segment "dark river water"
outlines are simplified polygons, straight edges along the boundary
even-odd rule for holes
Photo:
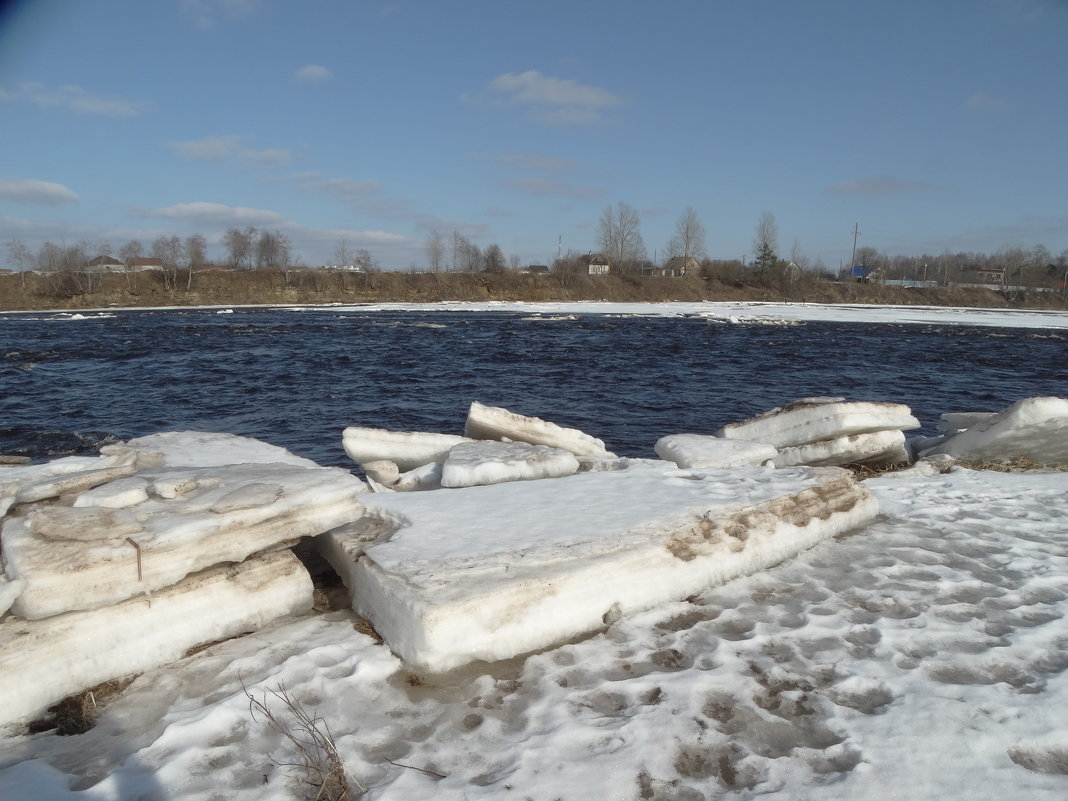
[[[209,430],[253,436],[329,465],[351,466],[341,447],[341,431],[346,425],[462,433],[468,403],[475,400],[584,430],[621,455],[652,456],[653,442],[668,433],[705,433],[802,396],[826,395],[909,404],[930,433],[944,411],[996,411],[1025,396],[1068,395],[1068,331],[910,325],[810,323],[794,326],[723,324],[696,318],[577,316],[573,319],[536,319],[522,313],[392,312],[328,309],[312,310],[247,310],[121,311],[101,320],[55,315],[0,315],[0,451],[39,458],[94,452],[101,443],[167,430]]]

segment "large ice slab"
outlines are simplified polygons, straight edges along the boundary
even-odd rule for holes
[[[776,456],[778,450],[772,445],[765,443],[728,439],[713,436],[694,434],[675,434],[662,437],[655,443],[654,450],[662,459],[672,462],[683,468],[723,468],[739,466],[757,466]]]
[[[101,447],[101,455],[136,460],[139,469],[158,467],[210,467],[254,463],[277,463],[310,468],[320,467],[316,462],[293,454],[284,448],[251,438],[231,434],[193,431],[162,432]]]
[[[851,464],[895,464],[909,461],[910,455],[905,443],[904,432],[894,429],[834,438],[804,445],[782,448],[774,461],[777,466],[782,467],[799,465],[822,466],[831,466]]]
[[[569,451],[558,448],[514,442],[509,443],[488,441],[457,444],[450,451],[442,467],[440,484],[446,488],[458,488],[507,482],[568,476],[578,471],[579,463],[575,455]]]
[[[474,660],[498,660],[547,646],[600,628],[607,619],[691,596],[728,579],[768,567],[828,537],[868,522],[877,512],[877,501],[846,471],[836,468],[738,468],[731,470],[692,471],[639,469],[608,473],[582,473],[552,481],[511,483],[434,493],[373,495],[367,499],[368,515],[355,528],[372,527],[385,538],[367,545],[365,537],[353,545],[354,560],[346,557],[345,535],[326,534],[328,556],[350,589],[355,610],[369,618],[394,651],[410,663],[430,671],[444,671]]]
[[[3,678],[0,726],[6,726],[43,712],[51,703],[107,680],[135,673],[181,658],[191,647],[254,630],[279,617],[304,612],[311,608],[313,587],[307,571],[290,551],[280,550],[254,558],[237,565],[212,568],[189,577],[178,584],[152,596],[128,600],[113,606],[86,612],[74,612],[35,622],[9,618],[0,624],[0,674]]]
[[[947,454],[955,458],[970,461],[991,460],[1005,462],[1023,457],[1041,465],[1068,465],[1068,399],[1057,397],[1036,397],[1021,400],[993,416],[978,422],[927,452],[934,454]]]
[[[6,520],[1,533],[7,577],[23,580],[23,590],[11,609],[22,618],[37,619],[73,610],[95,608],[171,585],[189,574],[219,563],[236,562],[278,543],[321,533],[360,517],[363,483],[346,471],[335,468],[308,468],[275,464],[248,464],[214,468],[192,468],[159,471],[141,488],[149,499],[126,506],[109,504],[34,506],[23,516]],[[115,500],[104,486],[88,494],[89,501]],[[124,482],[122,496],[137,489]]]
[[[488,440],[508,440],[565,449],[580,457],[609,458],[613,456],[605,447],[602,441],[576,429],[566,428],[539,418],[520,415],[499,407],[490,407],[477,402],[471,402],[465,427],[465,433],[469,438]]]
[[[443,462],[452,447],[470,440],[463,436],[425,432],[399,432],[375,428],[349,427],[343,430],[343,447],[349,457],[359,464],[385,460],[394,462],[403,473],[428,464]]]
[[[818,398],[798,400],[783,407],[774,409],[753,418],[724,426],[717,434],[721,437],[771,443],[779,448],[802,445],[829,439],[889,429],[908,430],[921,427],[919,421],[913,416],[908,406],[901,404],[877,402],[852,402]]]
[[[104,457],[78,457],[72,456],[54,460],[46,463],[5,468],[0,473],[0,506],[6,498],[9,504],[34,502],[67,494],[81,492],[113,480],[133,475],[137,469],[133,459],[118,456]],[[0,512],[6,512],[7,505]]]

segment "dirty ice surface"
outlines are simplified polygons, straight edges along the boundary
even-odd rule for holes
[[[79,736],[10,736],[0,742],[0,799],[292,799],[301,791],[301,774],[277,765],[295,761],[293,745],[249,712],[248,690],[286,721],[288,713],[271,692],[283,688],[328,727],[351,778],[372,799],[672,799],[765,798],[780,801],[931,799],[1058,801],[1068,796],[1068,627],[1068,473],[979,473],[956,467],[949,474],[897,473],[864,482],[880,501],[882,517],[855,533],[825,541],[788,562],[680,601],[611,622],[602,633],[518,660],[432,677],[413,672],[355,626],[349,611],[281,623],[143,674],[104,710],[95,729]]]

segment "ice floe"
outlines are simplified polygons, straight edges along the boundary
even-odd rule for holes
[[[774,459],[776,466],[865,464],[869,463],[894,464],[908,462],[910,457],[903,431],[895,429],[837,437],[802,445],[781,448]]]
[[[726,425],[716,434],[726,438],[765,442],[781,448],[803,445],[830,439],[885,430],[908,430],[920,427],[920,423],[912,414],[908,406],[892,403],[845,401],[840,398],[818,398],[801,399],[782,407],[771,410],[751,419]]]
[[[559,448],[567,450],[580,457],[609,458],[614,455],[607,451],[603,442],[579,430],[563,427],[536,417],[523,416],[502,408],[486,406],[476,401],[471,403],[465,427],[465,436],[475,439],[516,441]]]
[[[731,471],[684,471],[647,468],[610,473],[586,473],[546,482],[522,482],[415,495],[374,495],[367,498],[367,525],[391,530],[381,541],[359,546],[357,560],[340,559],[348,532],[324,534],[322,540],[333,541],[326,553],[351,590],[354,609],[369,618],[394,651],[411,664],[441,672],[475,660],[494,661],[551,645],[602,626],[611,618],[696,594],[715,584],[774,564],[821,540],[868,522],[877,512],[877,503],[846,471],[748,468]]]
[[[967,428],[929,451],[933,454],[946,454],[958,459],[973,462],[986,460],[1008,462],[1022,457],[1040,465],[1068,465],[1068,399],[1053,397],[1039,397],[1021,400],[1001,412],[973,422]]]
[[[778,450],[772,445],[765,443],[722,438],[708,435],[690,434],[673,434],[661,438],[654,444],[654,449],[658,456],[683,468],[722,468],[749,465],[760,465],[776,457]]]
[[[451,448],[441,470],[441,486],[447,488],[458,488],[515,481],[562,477],[573,474],[579,470],[579,461],[572,452],[559,448],[515,442],[500,442],[486,441],[459,444]]]
[[[31,716],[66,696],[110,679],[131,675],[178,659],[191,647],[254,630],[279,617],[308,611],[312,604],[312,582],[306,570],[288,550],[266,554],[235,565],[212,567],[161,591],[90,612],[72,612],[40,620],[5,619],[0,624],[0,671],[6,691],[0,709],[0,726]]]
[[[353,426],[345,429],[342,434],[343,447],[349,457],[359,464],[387,460],[396,464],[400,471],[405,472],[431,463],[444,461],[451,447],[469,439],[456,435],[422,432],[397,432],[388,430]]]

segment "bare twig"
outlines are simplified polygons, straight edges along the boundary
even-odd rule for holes
[[[142,571],[142,567],[141,546],[130,537],[126,537],[125,540],[127,542],[135,548],[136,553],[138,580],[139,582],[143,582]]]

